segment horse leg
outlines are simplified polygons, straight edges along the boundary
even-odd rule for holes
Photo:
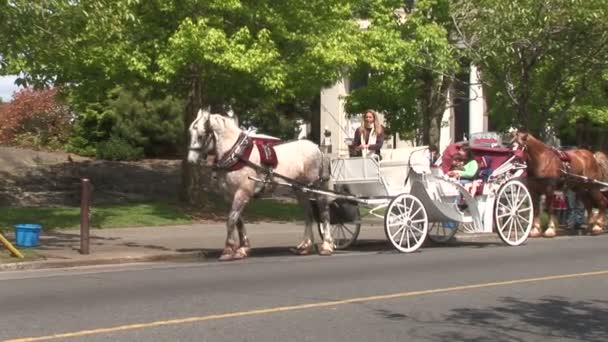
[[[246,231],[242,217],[239,217],[238,222],[237,220],[236,226],[238,233],[240,244],[238,248],[233,255],[233,259],[242,259],[248,257],[251,250],[251,246]]]
[[[554,214],[553,201],[554,190],[551,186],[545,194],[545,203],[546,209],[548,216],[548,222],[547,229],[543,232],[544,237],[552,238],[556,236],[556,219]]]
[[[607,205],[607,201],[606,199],[599,189],[593,189],[590,194],[598,207],[598,212],[593,218],[593,225],[591,225],[591,221],[588,227],[589,231],[590,231],[591,235],[597,235],[602,233],[603,231],[605,215]]]
[[[533,238],[540,237],[542,233],[541,234],[540,213],[540,194],[536,191],[532,191],[531,194],[533,206],[533,226],[531,231],[529,237]]]
[[[330,221],[329,206],[329,202],[327,196],[319,196],[317,200],[317,204],[319,209],[319,220],[323,227],[323,242],[320,247],[319,254],[325,256],[330,255],[333,253],[335,246],[331,234]]]
[[[578,193],[578,197],[582,203],[585,209],[587,216],[587,230],[594,226],[595,222],[596,222],[596,218],[593,214],[593,196],[588,192],[582,191]],[[575,219],[580,219],[580,216],[584,216],[584,213],[582,209],[576,208],[576,215],[580,215]]]
[[[314,237],[312,228],[313,218],[313,209],[309,199],[304,193],[300,192],[296,192],[296,197],[304,212],[305,225],[305,229],[303,238],[301,242],[297,245],[293,252],[299,255],[307,255],[311,253],[314,247]]]
[[[221,261],[226,261],[233,260],[238,247],[237,241],[235,238],[235,229],[240,219],[241,214],[244,209],[250,198],[244,191],[238,190],[237,191],[234,196],[230,212],[228,217],[227,224],[227,236],[225,246],[219,259]]]

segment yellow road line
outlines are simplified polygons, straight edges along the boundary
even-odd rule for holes
[[[459,286],[444,288],[414,291],[372,296],[353,298],[341,300],[277,307],[203,316],[190,317],[186,318],[125,325],[105,328],[87,330],[43,336],[5,340],[5,342],[23,342],[42,341],[108,333],[138,329],[181,324],[248,316],[267,314],[290,311],[312,309],[356,303],[384,300],[450,292],[492,287],[547,281],[596,276],[608,275],[608,270],[601,271],[559,275],[494,282]]]

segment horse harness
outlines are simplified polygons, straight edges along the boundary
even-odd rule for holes
[[[274,172],[274,170],[278,164],[278,159],[274,148],[274,144],[269,143],[263,139],[259,139],[251,136],[245,132],[241,132],[237,140],[228,152],[227,152],[216,161],[213,167],[216,170],[227,172],[237,171],[247,166],[265,175],[263,185],[260,191],[264,191],[266,184],[270,183],[273,177],[277,177],[290,182],[295,187],[306,187],[307,185],[284,175]],[[260,156],[260,164],[256,164],[250,161],[250,157],[254,144],[257,148]]]
[[[562,164],[561,172],[566,175],[566,177],[569,175],[570,171],[571,164],[571,159],[569,155],[564,151],[560,149],[553,147],[551,147],[552,150],[557,156],[560,160]]]

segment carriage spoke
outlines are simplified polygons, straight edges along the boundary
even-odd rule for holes
[[[409,217],[413,217],[415,215],[412,215],[412,211],[414,210],[414,205],[417,203],[413,200],[411,200],[411,202],[407,212],[409,215]],[[416,214],[418,212],[417,210]],[[419,209],[420,211],[420,208]]]
[[[510,240],[510,237],[512,229],[512,221],[510,222],[509,223],[507,230],[507,240]]]
[[[519,186],[517,189],[517,193],[514,198],[516,203],[519,203],[516,206],[516,208],[520,208],[519,207],[523,201],[523,198],[521,203],[519,200],[520,198],[521,200],[521,189]]]
[[[519,200],[516,206],[514,207],[518,209],[524,204],[525,200],[526,202],[526,197],[522,196],[521,200]]]
[[[501,202],[498,202],[499,206],[503,206],[499,209],[508,211],[510,210],[510,206],[509,208],[505,203]]]
[[[394,234],[392,234],[391,238],[394,239],[398,234],[403,232],[405,228],[405,225],[401,225],[401,228],[397,229],[399,230],[396,230]]]
[[[498,217],[499,219],[504,217],[509,216],[512,214],[510,213],[503,213],[505,214],[497,215],[497,219]]]
[[[399,242],[399,245],[403,246],[403,241],[406,231],[405,226],[402,230],[401,228],[401,234]]]
[[[405,202],[404,200],[402,205],[401,203],[396,203],[395,207],[399,210],[399,215],[397,216],[404,216],[406,214],[402,209],[403,206],[405,209],[406,204],[405,206]]]
[[[506,197],[505,195],[505,199],[507,203],[509,206],[509,208],[512,208],[513,207],[512,196],[513,196],[512,191],[509,191],[507,195]]]
[[[410,228],[413,230],[415,230],[422,234],[423,233],[423,229],[420,228],[416,225],[410,225]]]

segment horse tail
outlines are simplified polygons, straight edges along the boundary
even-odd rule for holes
[[[601,152],[595,152],[593,156],[598,164],[600,169],[601,181],[605,182],[608,181],[608,157],[605,153]]]

